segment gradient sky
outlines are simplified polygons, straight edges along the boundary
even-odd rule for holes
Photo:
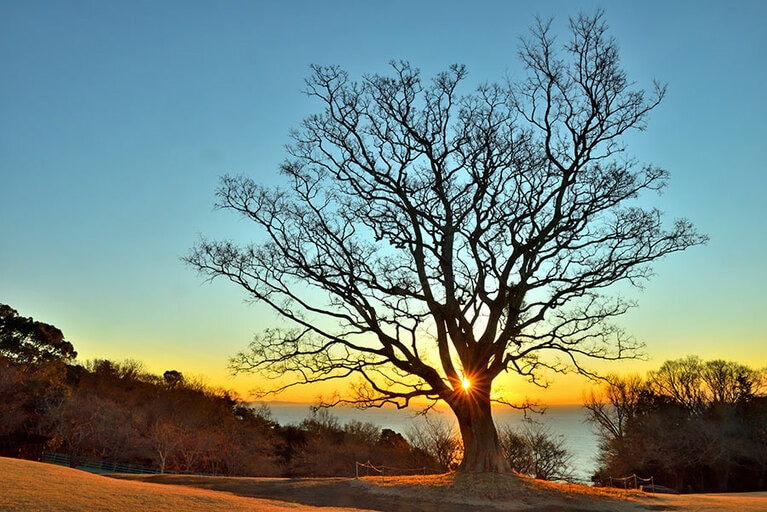
[[[57,325],[85,359],[141,360],[155,374],[170,369],[207,378],[207,383],[243,391],[260,384],[255,376],[227,377],[226,361],[272,320],[269,312],[245,301],[245,293],[227,282],[206,283],[180,260],[201,235],[250,241],[251,227],[231,213],[213,210],[214,192],[220,174],[244,172],[263,182],[278,183],[288,131],[319,107],[300,93],[310,64],[339,64],[354,74],[385,72],[390,59],[408,59],[428,76],[455,63],[467,64],[473,82],[493,81],[518,74],[517,43],[537,16],[554,17],[561,30],[569,17],[603,6],[630,77],[645,86],[654,78],[669,84],[668,96],[650,117],[648,131],[630,136],[629,151],[640,161],[670,169],[671,185],[654,203],[672,217],[686,216],[711,238],[708,245],[677,254],[656,265],[657,276],[637,297],[641,303],[621,324],[647,345],[648,361],[611,365],[610,371],[644,371],[670,359],[694,353],[705,359],[722,358],[767,367],[767,272],[764,261],[767,248],[765,137],[767,70],[767,2],[653,1],[629,2],[539,1],[326,1],[63,1],[5,0],[0,5],[0,299],[26,316]],[[543,402],[579,401],[587,381],[578,377],[557,380],[545,393],[512,380],[502,385],[513,397],[538,396]],[[313,400],[318,390],[305,389],[279,398]]]

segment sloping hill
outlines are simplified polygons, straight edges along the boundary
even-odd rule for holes
[[[180,512],[188,511],[201,512],[221,512],[244,511],[277,512],[315,511],[330,512],[343,510],[338,508],[316,508],[278,501],[236,496],[226,492],[201,489],[192,487],[160,485],[142,482],[115,479],[58,466],[15,459],[0,458],[0,512],[47,512],[70,511],[133,512],[137,511]]]
[[[368,477],[358,480],[345,478],[289,479],[210,477],[180,475],[156,475],[152,476],[116,475],[112,478],[52,465],[14,459],[0,458],[0,512],[32,512],[85,511],[120,512],[148,511],[169,512],[257,511],[264,512],[346,512],[370,510],[389,512],[418,511],[454,512],[503,510],[509,512],[633,512],[660,511],[733,512],[767,512],[767,493],[687,495],[654,495],[543,482],[512,475],[435,475],[416,477]]]

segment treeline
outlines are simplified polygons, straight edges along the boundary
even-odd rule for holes
[[[228,391],[209,387],[174,370],[167,371],[161,376],[147,373],[139,362],[98,360],[76,365],[74,348],[54,326],[20,316],[13,308],[0,304],[0,455],[38,459],[44,450],[67,453],[73,466],[86,458],[151,466],[164,471],[257,476],[348,476],[354,472],[356,461],[370,461],[374,464],[406,468],[419,466],[441,471],[439,463],[421,450],[414,448],[399,434],[370,424],[353,421],[343,425],[325,409],[319,409],[298,425],[281,425],[272,419],[268,407],[252,408]]]
[[[601,393],[592,394],[586,404],[591,421],[598,426],[600,435],[599,467],[594,480],[607,485],[610,477],[634,474],[644,477],[652,476],[655,483],[683,492],[767,491],[767,399],[764,395],[765,373],[737,363],[718,360],[704,362],[696,357],[690,357],[666,362],[658,370],[649,372],[645,378],[635,375],[624,377],[612,375]]]
[[[186,379],[182,373],[171,369],[160,376],[147,373],[140,362],[100,360],[77,364],[74,347],[57,327],[20,316],[12,307],[0,304],[0,455],[39,459],[45,450],[66,453],[73,467],[87,459],[152,466],[162,471],[251,476],[348,476],[355,473],[356,462],[371,462],[374,466],[404,473],[411,468],[424,468],[431,473],[456,469],[464,448],[454,426],[430,416],[408,430],[407,437],[367,422],[353,421],[343,424],[326,409],[313,409],[311,415],[298,425],[281,425],[272,418],[269,407],[251,407],[229,391],[211,388],[198,381]],[[570,455],[562,442],[541,425],[533,422],[520,430],[504,427],[500,434],[512,468],[540,479],[565,479],[570,477]]]
[[[73,466],[85,459],[107,460],[155,467],[162,471],[250,476],[348,476],[354,473],[355,461],[370,460],[379,465],[440,468],[436,462],[421,452],[412,449],[403,436],[368,423],[352,422],[342,425],[324,409],[319,409],[298,425],[281,425],[272,419],[268,407],[253,408],[234,397],[231,393],[206,387],[198,382],[185,380],[180,372],[168,371],[161,377],[144,372],[140,364],[132,361],[117,363],[106,360],[98,360],[81,365],[68,365],[64,385],[55,393],[37,397],[26,395],[27,409],[36,412],[24,426],[25,430],[45,439],[45,449],[67,453]]]

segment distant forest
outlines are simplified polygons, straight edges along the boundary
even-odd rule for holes
[[[140,362],[99,360],[74,365],[76,352],[57,327],[20,316],[11,306],[0,304],[0,402],[2,406],[0,425],[0,455],[39,460],[45,450],[67,454],[73,467],[85,460],[104,460],[150,466],[165,471],[231,475],[286,476],[349,476],[354,474],[356,461],[373,461],[378,465],[407,468],[427,468],[433,471],[445,470],[438,461],[421,450],[411,447],[401,434],[366,423],[353,421],[343,425],[324,409],[318,410],[300,424],[283,426],[272,420],[268,407],[253,408],[229,391],[209,387],[172,369],[160,376],[147,373]]]
[[[612,375],[601,393],[594,393],[586,403],[591,421],[598,427],[601,441],[598,471],[594,478],[596,482],[610,485],[610,477],[636,474],[642,477],[653,477],[654,482],[682,492],[767,491],[767,398],[765,394],[765,372],[737,363],[721,360],[703,361],[693,355],[685,358],[665,362],[658,370],[650,371],[645,378],[635,375],[624,376]]]

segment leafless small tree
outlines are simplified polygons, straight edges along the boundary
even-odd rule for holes
[[[288,322],[288,328],[269,328],[231,362],[233,370],[294,377],[286,386],[352,377],[360,379],[344,400],[360,406],[409,405],[415,399],[445,402],[455,414],[465,450],[461,468],[471,471],[507,471],[491,412],[493,381],[504,372],[513,372],[539,383],[545,370],[590,372],[588,359],[613,360],[633,356],[640,345],[611,322],[634,304],[608,292],[615,284],[642,285],[651,275],[653,261],[706,241],[686,219],[666,226],[658,209],[646,209],[636,199],[644,193],[660,191],[667,183],[669,172],[653,165],[639,165],[624,153],[623,137],[631,130],[644,130],[647,114],[661,102],[666,88],[656,83],[650,95],[633,84],[620,66],[617,46],[599,13],[570,20],[571,39],[560,47],[549,23],[538,21],[518,53],[526,73],[519,80],[481,86],[465,93],[466,67],[457,65],[427,81],[409,63],[393,63],[391,75],[367,75],[357,83],[338,67],[315,66],[306,93],[323,107],[296,130],[281,170],[287,182],[285,188],[264,188],[248,177],[223,177],[218,193],[219,207],[235,211],[259,226],[265,241],[245,246],[202,239],[185,260],[210,278],[223,277],[244,288],[251,298],[269,306]]]
[[[157,456],[157,460],[159,465],[160,473],[164,473],[168,460],[178,449],[180,445],[182,436],[178,426],[170,421],[157,420],[148,425],[145,435],[149,441],[154,452]]]
[[[417,423],[411,424],[406,433],[408,441],[412,447],[419,449],[435,458],[444,470],[453,470],[457,468],[461,460],[463,449],[460,436],[453,425],[444,419],[430,415],[425,415]]]
[[[603,438],[610,439],[620,439],[624,437],[628,422],[636,415],[643,391],[647,389],[644,380],[637,374],[633,374],[623,377],[616,374],[606,376],[606,381],[602,392],[592,392],[584,404],[589,414],[589,420],[598,427]]]
[[[571,481],[574,477],[572,466],[572,453],[567,449],[565,439],[554,434],[549,427],[537,421],[529,420],[520,428],[514,428],[509,425],[502,426],[500,430],[500,440],[510,466],[514,470],[538,479]]]

